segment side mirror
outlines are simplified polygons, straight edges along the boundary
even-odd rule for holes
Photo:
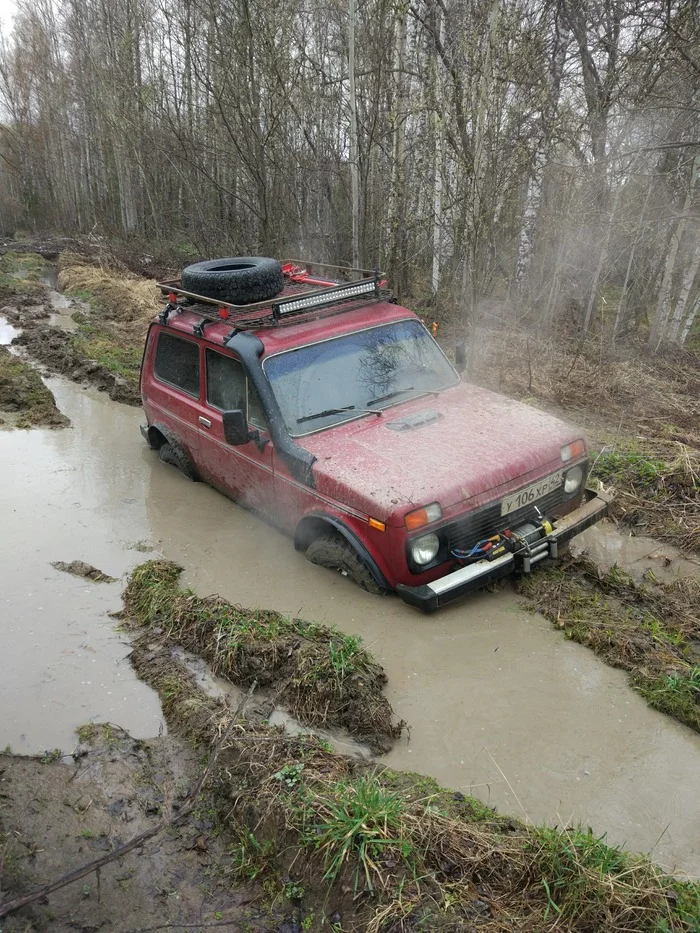
[[[226,442],[233,446],[237,446],[245,444],[251,439],[249,434],[247,422],[244,414],[242,410],[231,410],[222,412],[223,429]]]

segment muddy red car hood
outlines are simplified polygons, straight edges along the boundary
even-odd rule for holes
[[[536,409],[481,388],[464,383],[437,396],[426,396],[386,410],[381,418],[370,416],[297,440],[318,458],[313,470],[318,491],[384,521],[402,522],[405,511],[437,500],[445,510],[465,500],[474,500],[474,504],[502,495],[561,467],[560,448],[581,435],[562,421]],[[401,431],[391,428],[407,419],[427,422]]]

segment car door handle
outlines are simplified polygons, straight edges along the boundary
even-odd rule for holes
[[[204,426],[205,427],[210,428],[212,424],[212,422],[208,419],[202,416],[199,416],[198,420],[200,424]]]

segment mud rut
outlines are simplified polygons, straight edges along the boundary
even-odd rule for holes
[[[393,598],[375,599],[343,580],[306,563],[284,536],[206,487],[190,483],[147,451],[138,433],[140,411],[111,401],[104,394],[57,377],[46,380],[73,426],[59,434],[42,431],[0,433],[0,457],[5,465],[1,498],[7,528],[0,545],[7,583],[3,596],[5,624],[0,629],[0,702],[6,713],[0,725],[0,743],[20,753],[75,747],[74,727],[89,720],[115,722],[138,738],[156,735],[164,728],[156,695],[135,677],[126,659],[128,644],[107,614],[120,608],[120,583],[99,585],[55,571],[50,562],[84,560],[119,579],[145,556],[162,555],[185,566],[184,582],[203,594],[217,592],[234,603],[272,608],[337,625],[341,630],[361,635],[388,672],[387,694],[397,715],[409,721],[410,731],[382,761],[395,767],[431,774],[443,784],[477,796],[500,810],[534,822],[589,825],[613,842],[653,854],[662,865],[700,877],[700,801],[696,792],[700,761],[700,737],[651,710],[626,684],[624,675],[605,666],[586,649],[562,639],[543,618],[522,612],[512,592],[484,593],[427,619]]]

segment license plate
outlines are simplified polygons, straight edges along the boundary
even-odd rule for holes
[[[562,482],[563,473],[560,471],[503,499],[501,505],[501,516],[506,516],[522,508],[535,502],[549,493],[559,488]]]

